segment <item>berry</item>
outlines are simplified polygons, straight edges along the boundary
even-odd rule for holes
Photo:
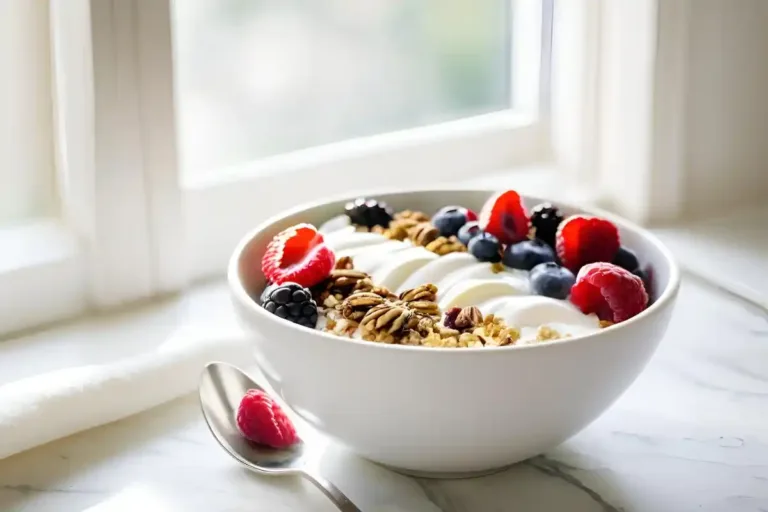
[[[268,282],[265,287],[260,296],[260,304],[264,304],[268,298],[269,294],[271,291],[276,285],[270,282]]]
[[[271,397],[261,390],[250,389],[242,399],[238,408],[236,419],[238,428],[243,436],[252,442],[280,449],[290,447],[300,441],[293,424],[282,409]]]
[[[558,208],[549,203],[543,203],[534,207],[531,212],[531,224],[535,231],[535,237],[545,242],[554,248],[557,229],[560,224],[563,220],[563,216],[559,212]]]
[[[279,317],[309,328],[315,328],[318,316],[318,312],[317,305],[309,290],[295,283],[287,282],[280,285],[272,285],[268,293],[265,291],[266,297],[262,304],[267,311]]]
[[[479,220],[477,215],[474,211],[469,209],[465,209],[467,218],[467,222],[471,222]]]
[[[460,242],[467,246],[472,238],[473,238],[482,232],[479,226],[477,221],[469,221],[460,228],[458,232],[457,236]]]
[[[639,277],[620,267],[611,263],[597,262],[583,266],[577,276],[576,282],[571,291],[570,301],[586,314],[595,313],[600,319],[618,323],[637,315],[645,309],[648,303],[648,296],[643,283]]]
[[[531,289],[535,294],[557,299],[563,300],[567,298],[576,279],[572,272],[566,268],[561,266],[554,262],[545,262],[536,266],[531,270],[530,277],[530,283]]]
[[[480,228],[493,235],[501,242],[507,244],[525,240],[529,231],[529,218],[518,193],[513,190],[509,190],[491,197],[482,208],[479,219]]]
[[[502,260],[505,265],[512,268],[524,270],[529,270],[542,263],[555,261],[556,257],[554,250],[548,245],[540,240],[537,239],[533,240],[527,240],[513,244],[508,245],[504,251]]]
[[[612,261],[612,263],[634,273],[639,270],[639,262],[634,252],[621,245]]]
[[[488,262],[497,262],[501,261],[501,245],[498,239],[492,234],[486,232],[482,232],[470,240],[468,247],[469,252],[478,260]]]
[[[469,218],[468,209],[457,206],[447,206],[439,210],[431,219],[433,225],[439,230],[441,235],[447,237],[456,236],[460,228],[468,222]]]
[[[445,311],[444,315],[444,319],[443,323],[445,327],[452,329],[457,329],[455,322],[458,316],[461,311],[461,307],[453,307]]]
[[[354,201],[350,202],[345,205],[345,214],[349,217],[352,224],[363,226],[370,228],[377,226],[388,227],[389,223],[393,220],[393,211],[386,203],[378,201],[374,199],[359,198]]]
[[[289,281],[294,282],[306,287],[311,287],[326,278],[334,268],[335,256],[333,252],[324,242],[322,234],[318,233],[315,227],[309,224],[299,224],[281,232],[270,241],[261,263],[263,273],[268,280],[278,285]]]
[[[584,265],[595,262],[612,262],[620,246],[618,230],[614,224],[609,221],[595,217],[580,215],[575,215],[566,219],[559,227],[556,238],[556,250],[562,264],[575,273]]]

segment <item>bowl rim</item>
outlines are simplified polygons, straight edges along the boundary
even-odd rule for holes
[[[586,215],[597,216],[611,221],[619,227],[635,231],[654,246],[663,256],[669,267],[669,281],[663,292],[654,303],[636,316],[593,333],[522,345],[511,345],[490,349],[483,347],[464,348],[457,350],[452,348],[378,343],[340,336],[320,330],[303,327],[268,313],[247,293],[239,276],[239,263],[245,249],[254,237],[274,224],[308,209],[335,202],[348,201],[361,196],[377,196],[401,193],[433,193],[462,191],[485,192],[489,197],[500,192],[496,189],[454,186],[448,186],[406,189],[398,188],[381,188],[355,193],[345,193],[322,200],[305,202],[270,217],[245,234],[236,245],[228,263],[227,280],[231,295],[243,308],[268,321],[274,321],[290,329],[295,329],[306,334],[313,334],[321,337],[332,343],[351,343],[374,350],[427,351],[437,354],[459,354],[496,353],[500,351],[539,350],[585,340],[589,338],[598,340],[655,314],[673,302],[680,286],[680,270],[672,253],[658,237],[646,229],[620,216],[596,207],[583,207],[566,201],[546,199],[523,193],[519,193],[523,199],[541,202],[549,202],[562,207],[578,211]]]

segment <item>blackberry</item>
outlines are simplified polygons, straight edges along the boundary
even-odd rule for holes
[[[388,227],[393,218],[393,211],[386,203],[378,201],[374,199],[359,198],[354,201],[350,202],[345,205],[345,214],[349,217],[352,224],[372,228],[376,226]]]
[[[310,291],[296,283],[287,282],[280,285],[271,285],[269,290],[265,292],[264,300],[262,307],[269,312],[279,317],[309,328],[315,328],[318,316],[318,312],[316,302],[312,297]]]
[[[543,241],[554,248],[556,235],[558,227],[564,218],[560,213],[558,208],[549,203],[543,203],[534,207],[531,212],[531,224],[535,229],[535,237]]]

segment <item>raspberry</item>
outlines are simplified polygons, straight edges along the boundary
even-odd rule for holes
[[[513,190],[509,190],[491,197],[484,205],[479,216],[479,225],[482,230],[493,235],[501,242],[505,244],[514,243],[526,239],[529,232],[530,223],[527,211],[522,204],[519,194]]]
[[[290,281],[305,287],[311,287],[326,278],[334,268],[335,260],[335,254],[324,242],[322,234],[318,233],[315,227],[310,224],[299,224],[281,232],[271,240],[261,261],[262,271],[268,280],[277,285]]]
[[[299,442],[299,438],[291,421],[277,403],[273,401],[271,397],[261,390],[250,389],[242,399],[237,412],[237,425],[242,435],[250,441],[275,448],[287,448]]]
[[[558,229],[556,239],[556,248],[558,256],[564,266],[576,273],[584,265],[595,262],[612,262],[620,246],[619,234],[615,225],[609,221],[595,217],[579,215],[574,215],[563,221]]]
[[[570,301],[586,314],[596,313],[600,320],[606,320],[616,323],[626,320],[642,312],[648,306],[648,296],[642,280],[628,271],[611,263],[600,262],[588,264],[582,267],[571,290]]]

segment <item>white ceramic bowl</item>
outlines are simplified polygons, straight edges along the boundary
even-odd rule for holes
[[[618,225],[623,243],[636,251],[642,264],[653,268],[653,304],[644,312],[630,320],[588,336],[519,347],[463,349],[443,349],[390,345],[352,340],[301,327],[266,312],[251,297],[259,297],[266,282],[259,265],[267,243],[279,231],[300,222],[320,223],[342,212],[347,198],[301,206],[266,222],[245,237],[234,252],[229,269],[229,283],[237,315],[252,337],[256,358],[272,386],[297,413],[317,428],[370,460],[413,474],[464,475],[495,470],[544,452],[575,434],[605,411],[639,375],[656,348],[667,327],[679,285],[679,271],[668,250],[649,232],[604,212],[584,211],[610,219]],[[493,191],[422,190],[371,195],[387,202],[396,209],[417,209],[430,213],[447,204],[458,204],[478,210]],[[559,204],[567,214],[583,210]],[[529,207],[542,200],[526,196],[525,201]]]

